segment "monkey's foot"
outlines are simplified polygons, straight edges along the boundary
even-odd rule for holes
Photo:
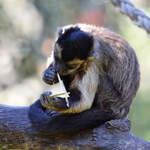
[[[64,110],[68,108],[66,102],[64,98],[59,97],[51,98],[50,95],[51,97],[51,92],[49,91],[45,91],[47,92],[42,93],[40,97],[40,101],[43,107],[53,110],[58,111],[58,112]]]

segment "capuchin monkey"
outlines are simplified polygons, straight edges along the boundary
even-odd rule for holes
[[[136,55],[134,51],[124,39],[115,33],[112,32],[107,29],[84,24],[77,24],[73,25],[70,25],[63,27],[58,30],[58,36],[55,41],[52,56],[51,55],[52,60],[47,69],[43,73],[43,80],[48,84],[58,83],[57,74],[58,73],[63,81],[67,91],[70,93],[68,100],[69,104],[67,105],[65,98],[57,97],[51,99],[51,92],[46,92],[42,93],[40,98],[40,102],[44,110],[50,110],[58,113],[65,116],[66,124],[66,128],[68,128],[68,131],[79,131],[85,129],[93,128],[100,125],[109,120],[114,119],[118,119],[125,118],[129,112],[131,104],[135,96],[139,86],[140,76],[139,67]],[[60,128],[63,127],[61,124]]]

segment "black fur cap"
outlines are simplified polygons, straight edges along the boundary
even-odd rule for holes
[[[65,62],[70,61],[76,58],[80,59],[82,60],[87,58],[88,57],[93,46],[93,37],[87,33],[79,29],[81,28],[77,27],[72,27],[65,30],[63,34],[62,31],[64,30],[60,29],[59,30],[59,36],[57,41],[55,42],[63,49],[62,52],[62,58]]]

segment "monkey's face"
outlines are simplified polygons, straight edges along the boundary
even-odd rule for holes
[[[72,59],[70,59],[66,61],[64,58],[63,56],[62,58],[62,54],[65,50],[66,49],[62,49],[56,42],[54,54],[54,61],[53,68],[55,68],[55,72],[57,72],[61,75],[63,76],[75,73],[81,69],[81,67],[84,62],[85,61],[79,58],[74,57],[74,59],[70,60]],[[66,58],[66,55],[65,56]]]

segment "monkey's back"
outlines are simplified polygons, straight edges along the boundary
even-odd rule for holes
[[[125,117],[128,113],[130,109],[130,106],[136,94],[139,87],[140,78],[140,74],[138,61],[136,55],[134,51],[128,43],[127,41],[117,34],[107,29],[83,24],[78,24],[78,25],[81,29],[82,30],[88,33],[93,36],[96,40],[98,40],[100,44],[101,54],[99,54],[103,56],[103,60],[100,60],[100,76],[99,87],[97,93],[99,93],[97,97],[94,100],[99,102],[100,107],[104,112],[112,114],[116,118],[121,118]]]

